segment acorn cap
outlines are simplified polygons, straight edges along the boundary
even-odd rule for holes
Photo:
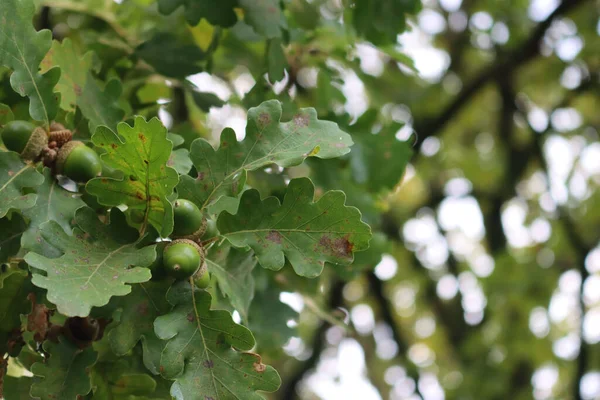
[[[64,146],[67,142],[71,141],[73,135],[72,131],[71,131],[67,129],[62,129],[64,130],[59,130],[50,132],[49,136],[49,140],[50,142],[54,142],[56,143],[56,147],[60,147]]]
[[[201,259],[202,259],[201,264],[205,264],[203,260],[205,256],[205,254],[204,250],[199,244],[192,240],[186,239],[177,239],[172,241],[165,247],[164,252],[165,252],[172,246],[176,244],[187,244],[193,247],[197,250],[200,255]]]
[[[63,174],[64,165],[71,151],[77,147],[86,145],[82,142],[78,141],[69,141],[61,147],[58,153],[56,161],[56,166],[58,174]]]
[[[179,236],[174,236],[180,239],[187,239],[194,242],[202,237],[206,231],[207,225],[207,218],[203,216],[202,220],[201,225],[197,231],[189,235]]]
[[[31,135],[24,149],[21,154],[21,157],[26,160],[31,161],[35,160],[39,157],[43,150],[48,144],[48,136],[45,130],[40,127],[38,127],[33,130]]]
[[[65,126],[63,124],[53,121],[50,125],[50,132],[65,130]]]

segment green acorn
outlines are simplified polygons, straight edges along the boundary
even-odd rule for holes
[[[201,238],[203,240],[207,240],[212,238],[218,235],[218,232],[216,220],[212,219],[213,218],[208,218],[206,221],[206,226],[205,231]]]
[[[2,139],[7,149],[19,153],[23,159],[32,161],[38,158],[42,151],[48,144],[48,136],[44,129],[29,122],[16,120],[6,124],[2,132]]]
[[[198,270],[194,276],[194,285],[199,288],[204,289],[208,287],[210,283],[210,275],[208,271],[207,264],[203,263],[202,267]]]
[[[102,171],[102,164],[99,155],[92,149],[88,147],[83,143],[79,141],[69,141],[59,150],[56,163],[58,173],[66,176],[74,181],[84,183],[91,179],[100,175]]]
[[[185,239],[180,239],[172,241],[169,245],[166,246],[163,255],[163,266],[168,275],[180,280],[188,278],[195,274],[204,262],[204,251],[198,244],[191,240]]]
[[[206,222],[199,208],[191,201],[184,199],[177,199],[174,204],[174,223],[173,236],[178,237],[183,237],[193,235],[199,238],[204,233]]]

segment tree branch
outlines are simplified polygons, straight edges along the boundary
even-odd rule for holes
[[[422,121],[416,122],[414,128],[418,135],[414,148],[417,153],[426,138],[436,135],[471,99],[479,90],[499,76],[509,75],[517,68],[539,55],[539,44],[545,33],[556,18],[571,11],[588,0],[565,0],[543,21],[538,24],[527,39],[518,47],[506,53],[497,61],[482,70],[467,84],[463,88],[453,101],[435,118],[427,118]]]
[[[405,356],[409,349],[409,342],[402,334],[398,326],[398,324],[394,316],[394,311],[388,300],[388,297],[385,292],[383,282],[375,275],[373,271],[369,271],[367,274],[370,290],[369,294],[375,299],[378,305],[381,317],[386,324],[390,327],[394,340],[398,346],[398,354],[402,354],[408,377],[410,377],[414,380],[416,385],[414,392],[422,398],[422,396],[418,388],[418,383],[419,369]]]
[[[297,387],[307,373],[314,368],[315,368],[326,345],[325,334],[331,325],[326,321],[322,321],[313,336],[312,349],[312,353],[310,357],[300,365],[290,378],[286,382],[284,386],[278,391],[279,395],[280,400],[290,400],[298,398]],[[343,295],[344,281],[336,280],[330,289],[328,304],[328,309],[334,310],[343,304]]]

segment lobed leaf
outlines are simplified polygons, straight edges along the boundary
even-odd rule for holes
[[[225,129],[222,134],[219,150],[215,150],[210,143],[203,139],[197,139],[192,143],[190,154],[198,175],[195,179],[189,176],[182,176],[177,189],[180,197],[194,202],[203,210],[224,196],[237,197],[244,185],[247,171],[258,169],[274,163],[284,167],[294,166],[303,162],[307,157],[330,158],[338,157],[349,152],[349,148],[353,143],[350,136],[338,128],[337,124],[329,121],[319,121],[315,109],[309,108],[299,110],[290,122],[281,123],[282,104],[274,99],[249,110],[245,139],[238,142],[233,129]]]
[[[376,193],[384,189],[393,189],[400,181],[413,154],[410,142],[397,140],[394,134],[402,127],[398,123],[384,128],[377,134],[369,134],[378,111],[372,110],[364,114],[351,129],[356,133],[352,136],[356,143],[350,155],[350,164],[355,181],[371,192]]]
[[[14,120],[14,115],[10,107],[7,105],[0,103],[0,129],[4,127],[3,126],[9,122]],[[0,137],[0,141],[1,143],[1,139]]]
[[[117,210],[113,210],[110,215],[112,220],[110,225],[103,224],[92,209],[86,207],[78,210],[75,216],[76,223],[80,227],[74,229],[73,236],[68,236],[57,222],[53,221],[42,224],[41,233],[44,240],[64,254],[57,258],[48,258],[32,252],[25,255],[25,261],[35,268],[32,281],[37,286],[48,290],[47,299],[57,305],[58,311],[64,315],[84,317],[90,314],[91,307],[106,305],[112,296],[123,296],[131,292],[131,288],[128,284],[148,281],[151,277],[150,270],[141,267],[150,265],[156,256],[154,247],[150,246],[142,249],[137,249],[131,239],[136,237],[135,232],[131,236],[123,215]],[[45,271],[44,275],[38,270]]]
[[[370,226],[361,221],[361,214],[357,208],[345,206],[346,197],[342,191],[328,191],[318,201],[314,203],[314,186],[307,177],[291,180],[282,205],[276,197],[269,197],[261,201],[259,192],[255,190],[247,190],[242,196],[238,213],[234,215],[225,212],[218,217],[218,230],[236,247],[250,246],[254,251],[260,264],[266,268],[276,270],[283,268],[286,257],[298,275],[309,277],[317,277],[322,272],[325,262],[346,265],[352,263],[354,252],[367,249],[371,234]]]
[[[287,26],[286,20],[280,6],[280,0],[239,0],[240,5],[244,12],[244,21],[253,27],[257,33],[267,38],[279,38],[283,35],[281,29]]]
[[[91,347],[81,349],[70,343],[62,336],[57,344],[47,340],[43,345],[44,349],[50,356],[45,363],[38,362],[32,365],[31,370],[35,377],[30,392],[32,397],[42,400],[75,400],[91,391],[90,378],[88,374],[89,368],[96,362],[97,354]]]
[[[20,241],[23,233],[27,230],[28,226],[20,214],[15,213],[9,218],[4,218],[0,219],[0,264],[7,262],[10,257],[18,253],[20,248]]]
[[[407,29],[406,14],[415,14],[421,8],[421,2],[417,0],[381,0],[377,1],[367,0],[355,0],[352,14],[353,24],[358,34],[364,37],[369,41],[376,45],[396,44],[398,35]]]
[[[131,293],[125,297],[119,299],[119,306],[122,310],[119,323],[110,332],[108,336],[112,350],[117,356],[123,356],[131,351],[138,341],[142,341],[144,365],[154,374],[159,374],[160,358],[165,342],[159,340],[154,332],[153,322],[157,317],[166,313],[171,308],[166,299],[166,294],[171,284],[167,279],[159,282],[148,282],[134,285]]]
[[[48,256],[52,255],[59,256],[60,254],[46,242],[42,240],[41,231],[42,224],[49,221],[54,221],[68,234],[72,233],[71,223],[75,215],[76,210],[86,205],[79,195],[68,191],[61,187],[49,168],[44,168],[43,173],[45,182],[36,189],[37,199],[36,203],[34,207],[23,210],[22,214],[30,220],[29,227],[24,233],[21,239],[21,244],[23,248],[41,254]]]
[[[0,355],[4,355],[7,350],[8,342],[12,332],[16,329],[19,333],[21,324],[20,318],[21,314],[27,314],[30,310],[30,303],[27,299],[27,295],[31,291],[32,287],[26,271],[19,269],[10,269],[0,275]]]
[[[58,105],[60,101],[60,95],[54,93],[54,88],[58,81],[61,73],[59,68],[52,68],[42,75],[38,71],[41,61],[50,48],[52,40],[52,33],[48,30],[36,31],[32,24],[35,12],[35,8],[32,0],[1,0],[0,5],[0,64],[13,70],[10,80],[12,88],[22,96],[28,96],[30,100],[29,113],[33,119],[44,122],[47,127],[58,111]]]
[[[270,392],[276,391],[281,382],[279,375],[272,367],[263,364],[259,355],[251,353],[243,353],[236,350],[247,351],[252,349],[255,343],[251,332],[243,326],[235,324],[227,311],[219,310],[210,310],[211,296],[207,292],[193,288],[186,282],[181,282],[174,285],[167,294],[167,299],[174,307],[171,312],[155,319],[155,332],[160,339],[169,340],[162,354],[161,361],[161,370],[164,377],[176,380],[171,389],[171,395],[180,400],[204,400],[208,398],[225,400],[230,399],[263,399],[256,391],[260,390]]]
[[[36,194],[30,193],[24,195],[24,189],[37,187],[43,183],[44,177],[36,171],[33,165],[24,163],[16,152],[0,152],[0,218],[4,217],[10,209],[17,209],[21,210],[30,208],[34,206],[37,198]]]
[[[56,89],[61,93],[61,108],[66,111],[74,112],[78,106],[83,115],[89,122],[89,129],[93,134],[97,127],[102,125],[114,130],[119,122],[123,119],[124,113],[118,104],[121,91],[121,86],[117,79],[109,81],[103,89],[93,75],[98,69],[95,65],[94,54],[90,51],[82,56],[76,49],[72,41],[67,38],[62,43],[54,41],[52,47],[42,62],[42,70],[49,70],[54,66],[60,66],[62,73]]]
[[[10,376],[3,377],[4,391],[4,395],[5,399],[12,400],[32,400],[29,392],[33,380],[31,377],[27,377],[23,376],[18,378]]]
[[[136,55],[145,61],[155,69],[161,75],[183,79],[188,76],[201,72],[203,68],[198,64],[205,59],[205,54],[196,44],[183,44],[176,36],[166,33],[158,33],[150,39],[138,46],[135,51]]]
[[[134,127],[122,122],[118,126],[118,135],[104,127],[98,128],[92,139],[95,145],[107,151],[101,157],[106,164],[123,172],[125,178],[119,179],[105,177],[95,178],[89,181],[86,187],[87,191],[97,197],[100,204],[111,206],[124,205],[133,210],[140,210],[144,212],[144,219],[141,230],[145,231],[146,226],[149,222],[163,237],[167,237],[173,230],[173,208],[168,198],[172,193],[178,181],[178,174],[173,168],[166,166],[171,154],[172,144],[167,138],[167,130],[156,117],[147,122],[143,117],[137,116],[134,122]]]
[[[224,0],[217,2],[210,0],[158,0],[159,11],[163,14],[170,14],[180,7],[185,7],[185,13],[186,19],[190,25],[197,25],[203,17],[212,24],[227,27],[233,26],[237,21],[237,16],[234,10],[238,3],[238,0]]]
[[[239,312],[244,322],[248,320],[248,310],[254,296],[254,280],[252,276],[252,271],[257,263],[251,251],[244,251],[233,248],[228,243],[211,249],[206,260],[210,273],[217,278],[219,289],[229,300],[233,308]]]

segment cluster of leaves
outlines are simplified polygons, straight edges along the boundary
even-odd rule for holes
[[[340,96],[335,84],[325,81],[319,109],[298,107],[287,94],[277,101],[269,81],[259,82],[241,102],[249,107],[244,138],[239,141],[233,129],[225,128],[216,147],[203,136],[205,128],[189,126],[196,116],[223,104],[217,97],[193,87],[184,77],[204,69],[226,68],[227,57],[216,57],[224,27],[238,33],[222,40],[238,41],[240,36],[265,43],[265,71],[272,82],[296,72],[288,61],[292,35],[313,31],[317,4],[294,2],[287,9],[277,0],[228,0],[224,2],[161,0],[149,12],[154,22],[186,20],[195,34],[210,31],[208,47],[191,44],[173,32],[159,32],[142,42],[136,35],[144,26],[122,26],[116,16],[120,9],[135,21],[127,3],[85,1],[46,5],[104,20],[115,32],[87,31],[59,41],[47,29],[37,31],[31,23],[36,13],[32,0],[1,0],[0,13],[0,77],[26,100],[1,93],[7,104],[0,104],[0,128],[13,119],[33,120],[47,131],[54,120],[63,124],[102,156],[103,175],[78,186],[36,162],[25,162],[15,153],[0,147],[0,386],[6,399],[160,399],[261,399],[257,391],[275,392],[282,382],[277,372],[253,351],[277,352],[293,333],[286,323],[296,315],[278,299],[283,290],[316,293],[319,276],[349,278],[378,263],[382,249],[368,245],[373,233],[358,209],[347,204],[345,189],[368,222],[377,222],[376,194],[391,190],[399,182],[411,152],[409,144],[395,140],[396,124],[387,125],[375,136],[372,127],[381,125],[376,113],[369,113],[353,124],[345,117],[329,116],[338,123],[319,118]],[[204,242],[212,283],[206,291],[195,287],[191,281],[152,276],[150,268],[157,258],[157,242],[167,241],[174,228],[173,203],[177,198],[191,200],[217,228],[217,235]],[[355,25],[356,33],[378,43],[389,44],[402,26],[391,28],[411,8],[390,0],[377,7],[360,0],[347,20]],[[174,107],[191,108],[176,132],[170,132],[157,117],[157,101],[167,91]],[[107,67],[92,51],[83,54],[80,50],[94,32]],[[381,24],[370,26],[364,20],[392,9]],[[370,169],[381,154],[389,165],[383,172]],[[234,322],[233,312],[238,312],[242,323]],[[306,175],[310,169],[316,186]]]

